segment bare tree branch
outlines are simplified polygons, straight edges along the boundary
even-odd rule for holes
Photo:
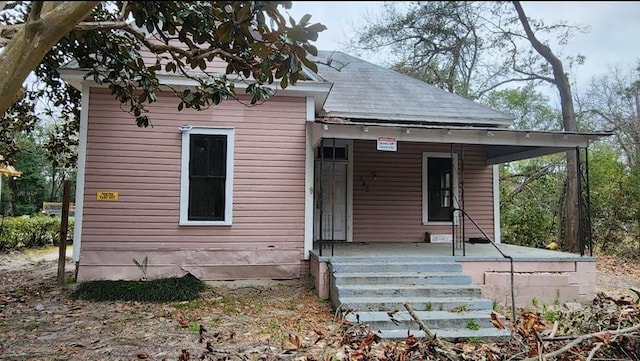
[[[118,18],[118,20],[123,21],[125,20],[128,13],[128,1],[124,1],[122,5],[122,9]]]
[[[33,3],[33,4],[27,20],[27,22],[36,22],[40,20],[41,13],[43,5],[43,1],[37,1]]]
[[[549,359],[557,356],[572,349],[574,347],[578,345],[583,342],[596,337],[602,337],[607,335],[614,336],[628,334],[638,330],[640,330],[640,323],[635,325],[627,328],[609,331],[603,331],[584,335],[577,338],[573,341],[567,344],[558,350],[541,355],[541,358],[535,357],[527,358],[522,361],[536,361],[540,359]]]
[[[40,24],[37,28],[23,27],[16,32],[0,54],[0,94],[16,94],[27,76],[37,65],[51,48],[80,21],[86,17],[100,1],[85,2],[61,2],[60,6],[54,7],[47,2],[42,7]],[[10,96],[0,97],[0,114],[4,114],[13,103],[15,99]],[[56,9],[53,11],[45,12],[45,9]]]

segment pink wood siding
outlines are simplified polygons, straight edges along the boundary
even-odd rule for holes
[[[300,277],[303,265],[304,224],[305,134],[305,98],[276,97],[258,106],[248,107],[231,100],[200,112],[188,109],[178,112],[176,100],[168,94],[161,95],[158,102],[147,106],[152,127],[138,129],[133,116],[121,110],[120,105],[106,90],[92,88],[89,103],[89,115],[81,254],[79,279],[112,278],[136,278],[141,275],[132,260],[148,258],[150,276],[182,275],[186,270],[204,279],[280,278]],[[233,209],[233,226],[179,226],[181,151],[181,133],[177,128],[183,124],[211,127],[231,127],[235,129],[235,153]],[[119,191],[119,201],[109,202],[95,200],[97,191]]]
[[[452,148],[447,144],[413,143],[399,142],[397,152],[376,151],[376,141],[354,141],[353,200],[353,218],[354,242],[423,242],[427,231],[433,234],[451,234],[451,226],[422,225],[422,152],[450,153]],[[493,220],[492,167],[484,165],[484,153],[480,147],[466,145],[464,149],[464,165],[459,160],[459,182],[462,183],[461,171],[464,167],[464,208],[489,236],[493,237]],[[465,238],[482,235],[471,223],[467,222],[465,232]],[[460,153],[459,145],[455,145],[454,152]],[[459,187],[459,198],[463,195]]]

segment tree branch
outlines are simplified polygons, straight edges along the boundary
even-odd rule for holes
[[[561,161],[559,160],[552,162],[537,170],[533,173],[529,175],[522,175],[526,177],[525,180],[506,196],[506,198],[511,198],[521,192],[530,184],[539,178],[547,174],[548,170],[556,166]]]
[[[109,30],[124,29],[130,25],[123,21],[95,21],[93,22],[81,22],[77,24],[73,29],[83,31],[104,30]]]
[[[421,330],[424,331],[428,338],[433,341],[436,345],[441,347],[440,352],[446,357],[450,360],[455,360],[456,358],[455,354],[451,350],[451,346],[449,343],[437,338],[437,336],[431,332],[424,322],[420,319],[415,311],[412,307],[408,302],[404,302],[404,306],[407,310],[411,316],[418,324]]]
[[[41,1],[37,1],[33,3],[32,7],[27,19],[27,22],[35,22],[40,20],[42,8],[43,8],[43,2]]]
[[[47,2],[43,4],[38,27],[24,26],[16,31],[12,38],[0,54],[0,114],[4,114],[14,102],[14,96],[19,90],[22,84],[28,75],[42,60],[50,49],[78,23],[88,15],[100,1],[87,1],[83,2],[64,2],[51,4]],[[55,11],[44,12],[47,9],[55,9]]]
[[[128,7],[128,1],[124,1],[122,5],[122,9],[118,18],[118,20],[123,21],[125,20],[128,12],[127,5]]]
[[[527,81],[540,80],[540,77],[536,75],[531,75],[531,76],[523,78],[505,79],[507,80],[500,81],[496,83],[491,85],[484,89],[478,92],[476,96],[481,97],[485,94],[501,86],[502,85],[514,82],[522,82]]]
[[[594,333],[581,336],[557,350],[546,354],[541,355],[541,359],[548,359],[559,355],[567,351],[585,341],[595,337],[600,337],[604,336],[608,334],[614,336],[631,333],[635,331],[640,330],[640,323],[635,325],[627,328],[617,330],[609,331],[602,331]],[[535,361],[539,360],[539,357],[525,358],[523,361]]]
[[[535,73],[528,72],[517,68],[518,67],[514,66],[513,69],[515,72],[529,77],[533,77],[540,80],[543,80],[550,83],[555,85],[556,83],[555,79]]]

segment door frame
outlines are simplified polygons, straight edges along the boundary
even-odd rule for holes
[[[345,233],[346,237],[345,242],[353,242],[353,156],[354,152],[353,148],[354,140],[336,139],[335,144],[336,147],[346,147],[347,151],[347,161],[338,161],[347,165],[346,172],[346,181],[347,185],[346,194],[346,231]],[[311,171],[313,175],[313,192],[314,196],[313,217],[312,222],[313,225],[312,236],[315,243],[316,212],[315,201],[316,173],[315,175],[316,161],[320,161],[316,156],[319,145],[315,147],[312,152],[314,157],[313,163]],[[333,146],[333,140],[326,139],[325,142],[331,143]],[[331,164],[331,160],[325,162]]]

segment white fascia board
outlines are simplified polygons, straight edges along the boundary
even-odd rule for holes
[[[375,140],[380,136],[393,136],[399,141],[444,143],[490,145],[502,145],[563,148],[587,147],[592,139],[597,139],[597,136],[586,134],[539,132],[526,132],[509,130],[484,128],[476,129],[472,127],[452,129],[442,128],[431,129],[427,128],[407,127],[400,125],[394,127],[351,124],[320,124],[317,128],[320,134],[314,135],[323,138],[350,139]],[[368,131],[364,131],[364,127],[368,127]]]

